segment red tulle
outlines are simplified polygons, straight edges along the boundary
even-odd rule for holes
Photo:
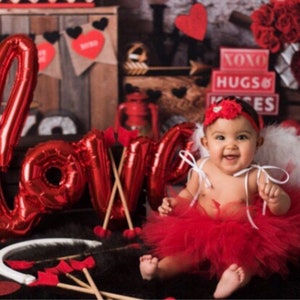
[[[202,273],[201,264],[210,265],[205,270],[211,276],[220,276],[229,265],[236,263],[242,266],[254,274],[262,277],[266,277],[273,273],[278,273],[284,276],[288,274],[288,262],[298,263],[300,246],[300,206],[299,191],[291,193],[294,195],[290,211],[285,216],[274,216],[268,212],[262,216],[262,200],[258,199],[251,209],[251,215],[259,230],[253,228],[249,222],[246,213],[246,208],[242,208],[233,215],[229,213],[230,208],[220,211],[217,217],[211,218],[200,207],[188,207],[184,205],[179,205],[174,209],[173,214],[163,218],[156,213],[151,214],[143,228],[142,237],[147,245],[152,246],[152,253],[160,258],[172,255],[182,255],[194,260],[196,270]]]

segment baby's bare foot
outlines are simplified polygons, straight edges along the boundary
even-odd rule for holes
[[[141,275],[144,280],[150,280],[154,278],[155,277],[158,266],[158,260],[157,258],[152,256],[153,255],[145,255],[141,257],[140,258],[140,271]]]
[[[231,266],[224,271],[214,293],[214,298],[225,298],[229,296],[235,291],[245,285],[250,281],[251,276],[244,271],[243,268],[235,264],[232,264]]]

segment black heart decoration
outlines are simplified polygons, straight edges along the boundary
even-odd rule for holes
[[[197,78],[194,82],[197,86],[201,87],[205,87],[209,84],[210,80],[210,78],[208,77],[201,77]]]
[[[135,92],[139,92],[139,88],[138,87],[133,85],[129,83],[126,83],[124,89],[125,87],[125,92],[126,94],[130,94]]]
[[[43,36],[49,43],[53,44],[60,38],[60,34],[59,31],[55,31],[51,32],[44,32]]]
[[[66,31],[69,36],[74,39],[76,39],[82,32],[82,28],[79,26],[78,26],[71,28],[67,28]]]
[[[148,89],[146,92],[147,95],[149,96],[150,100],[155,101],[159,99],[161,97],[162,93],[160,90],[158,90]]]
[[[28,35],[31,40],[32,38],[32,41],[35,41],[36,35],[36,34],[29,33]]]
[[[185,95],[187,91],[187,88],[185,87],[182,87],[178,88],[173,88],[172,90],[172,94],[178,98],[183,98]]]
[[[109,21],[108,20],[108,19],[104,17],[102,18],[98,21],[96,21],[92,22],[92,26],[95,28],[103,31],[107,26]]]

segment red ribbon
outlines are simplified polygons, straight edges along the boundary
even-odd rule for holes
[[[85,268],[93,268],[95,265],[95,261],[93,257],[91,256],[88,257],[82,261],[74,260],[69,260],[71,267],[75,270],[81,270]]]

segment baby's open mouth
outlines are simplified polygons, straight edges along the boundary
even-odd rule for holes
[[[238,155],[225,155],[224,158],[228,160],[233,160],[238,158]]]

